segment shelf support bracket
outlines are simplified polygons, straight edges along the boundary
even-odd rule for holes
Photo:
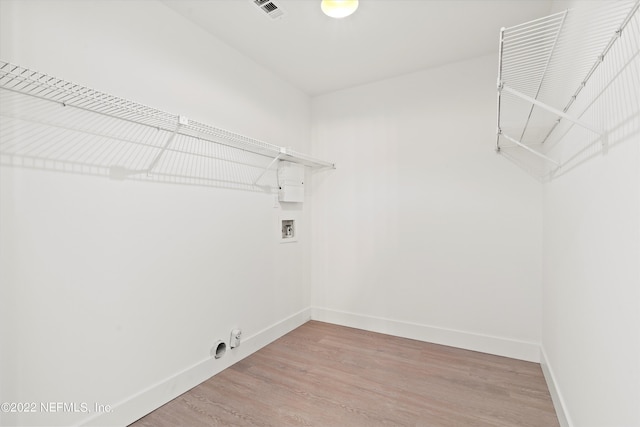
[[[535,155],[548,161],[559,167],[561,166],[559,162],[537,151],[517,140],[505,134],[500,131],[498,135],[503,137]]]
[[[254,180],[253,185],[257,185],[258,181],[269,171],[274,164],[282,158],[282,156],[286,154],[286,150],[285,148],[281,148],[279,154],[269,163],[258,177]]]
[[[169,147],[175,138],[176,135],[182,126],[183,125],[188,125],[188,119],[183,116],[178,116],[178,123],[176,127],[172,133],[168,138],[161,150],[156,156],[146,170],[147,175],[150,175],[152,171],[157,165],[163,155]]]
[[[503,84],[500,89],[501,90],[508,92],[516,96],[542,108],[576,124],[597,134],[601,136],[605,133],[598,129],[596,129],[584,122],[571,116],[540,101],[524,94]]]

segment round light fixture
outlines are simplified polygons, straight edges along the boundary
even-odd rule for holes
[[[350,15],[356,11],[358,7],[358,0],[322,0],[321,4],[321,8],[324,13],[328,16],[334,18],[342,18],[346,17]]]

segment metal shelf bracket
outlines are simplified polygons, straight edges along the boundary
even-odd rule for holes
[[[282,152],[276,156],[260,174],[253,182],[253,185],[257,185],[257,184],[262,177],[271,169],[276,162],[280,160],[283,154]]]
[[[528,96],[508,86],[503,84],[501,90],[508,92],[537,106],[555,114],[556,115],[574,123],[597,134],[602,136],[604,133],[602,130],[594,128],[589,124],[584,122],[569,115],[564,112],[554,108],[534,98]]]

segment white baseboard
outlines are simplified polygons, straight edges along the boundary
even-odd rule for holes
[[[307,308],[262,330],[255,334],[242,339],[242,345],[233,350],[227,349],[225,356],[217,360],[209,357],[178,373],[157,383],[118,403],[113,405],[110,412],[96,413],[79,425],[86,426],[126,426],[215,375],[230,366],[255,352],[311,319],[311,309]]]
[[[471,350],[490,354],[539,363],[540,359],[540,344],[536,343],[449,329],[371,316],[314,307],[312,311],[312,319],[325,322],[376,332],[433,343]]]
[[[208,379],[237,362],[250,355],[311,319],[376,332],[445,345],[534,362],[540,362],[540,346],[536,343],[508,339],[383,318],[314,307],[305,309],[264,329],[251,336],[243,338],[242,345],[236,349],[228,350],[225,356],[218,360],[207,358],[139,392],[113,405],[110,412],[96,413],[79,424],[85,426],[123,426],[131,423]],[[553,378],[550,369],[547,373],[544,363],[543,368],[560,420],[561,416],[556,399],[560,399],[554,384],[547,378]],[[563,417],[562,427],[572,427]]]
[[[550,365],[545,351],[543,346],[541,346],[541,367],[554,405],[559,423],[561,427],[572,427],[573,424],[566,409],[566,406],[557,384],[556,378]]]

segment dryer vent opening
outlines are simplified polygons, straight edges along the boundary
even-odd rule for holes
[[[212,350],[212,355],[217,359],[221,358],[226,352],[226,346],[225,342],[221,341],[218,341],[214,346]]]

